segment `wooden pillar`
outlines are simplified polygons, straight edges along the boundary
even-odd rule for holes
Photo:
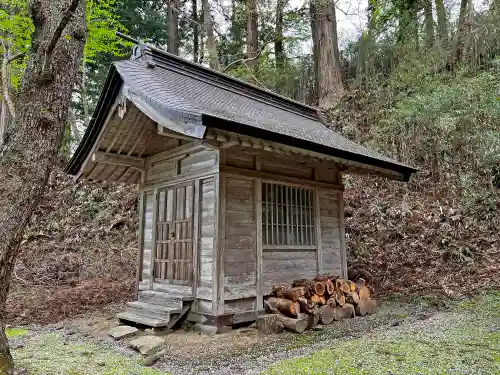
[[[193,213],[193,227],[192,250],[192,261],[193,259],[192,268],[193,275],[192,280],[192,295],[196,297],[199,275],[199,265],[198,267],[199,254],[200,222],[200,201],[201,199],[200,184],[201,186],[200,179],[196,179],[194,183]]]
[[[257,297],[256,306],[257,310],[263,309],[263,286],[262,271],[263,273],[262,264],[262,251],[263,247],[262,234],[262,179],[255,179],[254,184],[254,192],[255,194],[254,199],[255,225],[256,226],[255,230],[256,236],[255,240],[256,252],[256,299]]]
[[[317,248],[316,252],[317,258],[317,271],[320,276],[325,273],[323,258],[322,238],[321,233],[320,207],[320,188],[314,189],[315,202],[314,207],[315,205],[315,216],[316,238],[316,242]]]
[[[215,208],[214,217],[214,227],[216,232],[214,236],[214,253],[215,251],[213,262],[213,299],[212,297],[213,311],[213,315],[222,315],[224,312],[224,269],[225,235],[225,175],[220,173],[215,176],[215,200],[214,204]]]
[[[341,258],[341,265],[342,277],[347,278],[348,273],[347,268],[346,240],[345,235],[345,221],[344,206],[344,202],[343,191],[338,191],[339,209],[339,227]],[[340,174],[340,182],[342,182],[342,177]]]
[[[156,245],[157,235],[158,209],[158,188],[155,188],[153,198],[153,206],[152,229],[152,242],[151,257],[150,282],[149,289],[153,290],[154,278],[155,260],[157,244]]]
[[[145,195],[144,191],[142,187],[140,187],[138,212],[139,216],[139,229],[138,244],[137,267],[136,282],[135,299],[138,300],[139,285],[142,279],[143,258],[144,254],[144,231],[145,209]]]

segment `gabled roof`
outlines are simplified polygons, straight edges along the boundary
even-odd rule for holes
[[[400,173],[406,181],[416,169],[386,157],[346,138],[324,125],[316,109],[260,88],[146,45],[136,46],[133,59],[116,62],[111,68],[104,89],[93,117],[82,141],[66,169],[70,174],[76,174],[96,141],[107,114],[121,89],[141,110],[158,123],[165,118],[191,126],[192,136],[203,138],[206,127],[217,128],[266,140],[280,143]]]

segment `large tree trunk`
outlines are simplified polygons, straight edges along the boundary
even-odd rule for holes
[[[247,64],[254,72],[258,64],[258,23],[257,0],[246,0],[247,14],[246,46],[246,52]]]
[[[283,12],[285,4],[285,0],[277,0],[276,11],[275,41],[274,43],[275,55],[275,59],[276,69],[279,73],[283,72],[285,61],[285,57],[283,41],[284,37],[283,32]]]
[[[168,42],[167,51],[175,55],[179,55],[179,35],[178,28],[179,30],[178,17],[178,5],[176,0],[169,0],[167,5],[168,19]]]
[[[448,44],[448,34],[446,14],[444,3],[444,0],[435,0],[436,12],[437,15],[438,33],[441,44],[445,46]]]
[[[4,333],[4,310],[10,283],[11,273],[18,253],[25,228],[40,201],[48,178],[54,164],[67,122],[70,101],[77,79],[87,33],[85,10],[85,0],[30,0],[31,14],[35,28],[29,60],[20,91],[15,101],[17,116],[12,127],[12,134],[0,149],[0,309],[0,374],[9,374],[12,370],[13,364]]]
[[[432,10],[432,4],[431,0],[423,0],[423,4],[425,23],[425,39],[427,47],[431,47],[433,45],[434,41],[434,24]]]
[[[310,9],[313,43],[316,66],[316,82],[318,98],[318,103],[320,107],[328,107],[337,103],[343,95],[344,91],[342,80],[341,68],[338,53],[338,42],[336,32],[336,27],[332,26],[336,23],[335,8],[332,0],[311,0]]]
[[[462,57],[464,48],[465,32],[465,26],[468,6],[469,4],[469,0],[461,0],[460,7],[457,29],[453,43],[453,46],[449,65],[453,70],[460,61]]]
[[[199,62],[199,40],[198,19],[198,15],[197,0],[192,0],[192,13],[193,37],[193,61],[197,63]]]
[[[207,39],[206,43],[209,55],[209,64],[211,68],[220,71],[222,70],[220,65],[215,37],[213,20],[210,11],[210,6],[208,0],[203,0],[203,10],[205,31]]]

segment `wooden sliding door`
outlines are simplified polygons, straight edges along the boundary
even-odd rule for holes
[[[154,261],[154,277],[155,281],[184,285],[191,285],[193,281],[193,228],[194,206],[194,187],[193,182],[166,188],[158,189],[157,201],[156,234]]]

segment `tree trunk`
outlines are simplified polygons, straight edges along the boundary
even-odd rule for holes
[[[275,39],[274,45],[275,53],[275,58],[276,70],[281,73],[284,70],[285,58],[283,40],[284,39],[283,32],[283,12],[285,4],[285,0],[277,0],[276,11],[276,16]]]
[[[431,0],[423,0],[423,6],[425,22],[425,39],[427,47],[432,47],[432,46],[434,42],[434,24],[432,10],[432,4]]]
[[[247,64],[252,71],[255,71],[258,64],[258,59],[257,55],[258,51],[258,23],[257,0],[246,0],[247,14],[246,46],[246,52]]]
[[[198,15],[197,0],[192,0],[192,16],[191,14],[193,29],[193,61],[197,63],[199,62],[199,36],[198,23],[199,23],[198,19]]]
[[[460,7],[457,29],[453,43],[452,53],[449,64],[453,70],[461,60],[463,53],[465,34],[465,26],[468,6],[469,4],[469,0],[461,0]]]
[[[341,69],[338,53],[338,43],[336,31],[336,23],[335,8],[332,0],[311,0],[310,9],[312,34],[315,60],[316,64],[316,82],[318,97],[318,103],[320,107],[325,108],[337,104],[344,92]]]
[[[210,6],[208,0],[203,0],[203,7],[204,21],[205,31],[207,38],[206,42],[209,55],[209,66],[213,69],[220,71],[222,70],[220,65],[216,42],[215,38],[214,27],[214,23],[210,11]]]
[[[39,0],[30,2],[32,19],[35,27],[31,50],[21,89],[15,101],[17,115],[13,125],[12,136],[0,148],[0,208],[0,320],[3,319],[6,300],[10,284],[11,273],[19,250],[24,231],[43,194],[46,183],[54,164],[67,122],[70,101],[77,78],[87,33],[85,10],[85,0]],[[12,361],[3,330],[3,320],[0,324],[0,374],[7,374],[12,371]]]
[[[442,45],[446,46],[448,43],[448,34],[446,14],[444,3],[444,0],[435,0],[438,28],[438,34]]]
[[[168,42],[167,51],[175,55],[179,55],[179,36],[178,31],[179,27],[178,22],[178,5],[176,0],[169,0],[167,5],[168,19]]]
[[[84,123],[85,129],[86,129],[90,121],[90,114],[88,96],[87,94],[86,67],[85,61],[83,59],[82,64],[82,69],[81,74],[82,74],[80,82],[80,93],[83,111],[84,117]]]

